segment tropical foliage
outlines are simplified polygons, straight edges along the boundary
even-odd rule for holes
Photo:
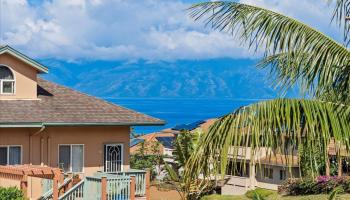
[[[200,131],[192,131],[194,132],[187,131],[183,131],[177,135],[173,143],[174,149],[175,149],[173,153],[174,159],[174,163],[171,164],[165,163],[165,168],[168,173],[168,178],[169,176],[170,181],[169,183],[173,184],[183,199],[194,199],[198,197],[207,192],[211,185],[211,181],[205,181],[195,180],[191,181],[189,189],[190,190],[186,190],[186,185],[185,178],[183,172],[186,165],[190,157],[196,148],[202,134]]]
[[[25,198],[22,192],[22,191],[15,187],[7,188],[1,188],[0,186],[0,200],[24,200]]]
[[[312,162],[316,159],[315,151],[319,152],[323,161],[328,160],[328,146],[331,140],[335,140],[336,149],[349,149],[350,127],[348,123],[350,119],[349,99],[350,89],[350,53],[346,46],[349,40],[349,25],[345,18],[349,12],[350,1],[344,0],[332,1],[335,8],[333,19],[344,31],[344,45],[317,30],[297,20],[273,11],[258,7],[234,2],[209,2],[196,4],[189,8],[190,16],[197,20],[201,20],[216,30],[228,33],[246,43],[250,49],[263,54],[263,58],[258,67],[269,68],[271,76],[275,78],[274,85],[284,91],[298,83],[309,99],[287,99],[283,98],[261,102],[243,107],[219,119],[199,143],[194,153],[187,163],[185,176],[189,182],[193,179],[197,179],[200,173],[206,177],[226,170],[229,156],[234,162],[237,158],[240,146],[252,149],[251,158],[262,148],[274,149],[272,153],[278,153],[286,155],[303,146],[304,155],[309,155],[310,166],[312,175],[317,177],[321,164],[317,162]],[[286,162],[292,163],[286,156]]]
[[[130,156],[130,164],[131,168],[135,169],[139,169],[143,170],[150,169],[152,173],[152,179],[156,176],[158,175],[159,170],[159,166],[163,164],[163,157],[161,153],[160,152],[160,144],[157,142],[148,142],[144,141],[140,143],[140,147],[136,152],[136,153]]]
[[[341,177],[333,176],[334,177],[325,176],[321,176],[314,179],[291,179],[286,181],[279,189],[279,193],[283,193],[289,195],[308,195],[313,194],[332,193],[336,188],[338,194],[346,192],[350,192],[350,178],[345,176]]]

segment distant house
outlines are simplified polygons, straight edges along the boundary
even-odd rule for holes
[[[290,155],[284,155],[277,153],[271,152],[266,148],[262,148],[257,152],[256,152],[253,160],[250,156],[252,149],[250,148],[242,147],[238,149],[238,155],[237,160],[233,161],[234,160],[229,161],[228,167],[225,176],[225,180],[221,186],[221,193],[224,195],[241,195],[252,189],[261,188],[273,190],[277,190],[282,183],[289,178],[299,178],[299,165],[298,156],[294,153]],[[232,153],[228,155],[232,159]],[[237,162],[234,165],[233,162]]]
[[[130,127],[145,125],[163,125],[164,121],[142,114],[85,94],[43,79],[38,75],[48,73],[48,68],[8,46],[0,46],[0,53],[0,166],[9,165],[35,165],[61,168],[65,174],[77,174],[82,177],[92,175],[98,171],[111,173],[129,170],[129,153]],[[40,183],[33,189],[28,191],[28,197],[35,198],[41,195]],[[0,174],[0,186],[9,186],[10,182]],[[14,181],[10,183],[19,186],[19,182]],[[29,185],[36,185],[31,179]]]
[[[165,156],[164,160],[167,162],[174,162],[173,157],[172,159],[174,150],[173,142],[176,138],[177,135],[181,133],[181,131],[188,131],[193,132],[198,131],[203,132],[207,131],[210,126],[217,120],[215,119],[210,119],[206,120],[202,120],[196,121],[192,123],[178,125],[172,128],[165,129],[158,132],[151,133],[139,136],[130,140],[130,154],[134,154],[138,152],[143,142],[147,150],[145,153],[148,154],[152,154],[155,152],[150,151],[151,146],[158,142],[159,146],[159,153]]]
[[[262,148],[257,152],[255,152],[254,160],[251,160],[251,155],[252,149],[249,147],[236,147],[235,151],[238,152],[237,159],[233,159],[233,147],[228,155],[229,159],[227,170],[225,174],[225,180],[220,183],[221,191],[222,195],[240,195],[245,193],[249,190],[257,188],[262,188],[274,190],[277,190],[279,185],[281,185],[286,179],[299,177],[299,164],[297,152],[290,152],[290,155],[283,155],[266,148]],[[215,123],[217,119],[209,119],[198,127],[205,132],[209,130],[210,126]],[[289,166],[291,170],[289,173]]]
[[[146,134],[130,140],[130,154],[134,154],[138,152],[141,146],[141,143],[144,143],[146,151],[145,153],[150,155],[156,153],[150,150],[155,143],[158,143],[159,147],[159,152],[155,152],[164,155],[172,155],[172,153],[168,151],[170,150],[168,149],[172,149],[172,141],[177,133],[172,131],[169,129],[165,129],[165,130],[158,132]]]

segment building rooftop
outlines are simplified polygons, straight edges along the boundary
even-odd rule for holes
[[[47,126],[72,125],[163,125],[165,122],[159,119],[110,103],[98,98],[84,94],[66,87],[38,78],[38,100],[0,100],[0,107],[1,111],[0,116],[0,127],[17,127],[21,126],[26,127],[33,127],[45,125]]]

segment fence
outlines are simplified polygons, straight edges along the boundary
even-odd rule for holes
[[[95,176],[100,177],[104,176],[112,178],[113,177],[120,176],[135,177],[135,186],[136,190],[135,191],[136,196],[145,196],[146,194],[147,181],[150,177],[148,176],[150,176],[149,172],[147,172],[143,170],[129,169],[128,171],[120,172],[109,173],[103,172],[97,172],[95,175]]]

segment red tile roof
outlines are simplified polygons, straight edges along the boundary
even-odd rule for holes
[[[25,126],[29,124],[58,125],[161,125],[165,123],[163,121],[125,108],[85,94],[76,91],[42,79],[38,77],[38,100],[0,100],[0,127],[23,124]]]

